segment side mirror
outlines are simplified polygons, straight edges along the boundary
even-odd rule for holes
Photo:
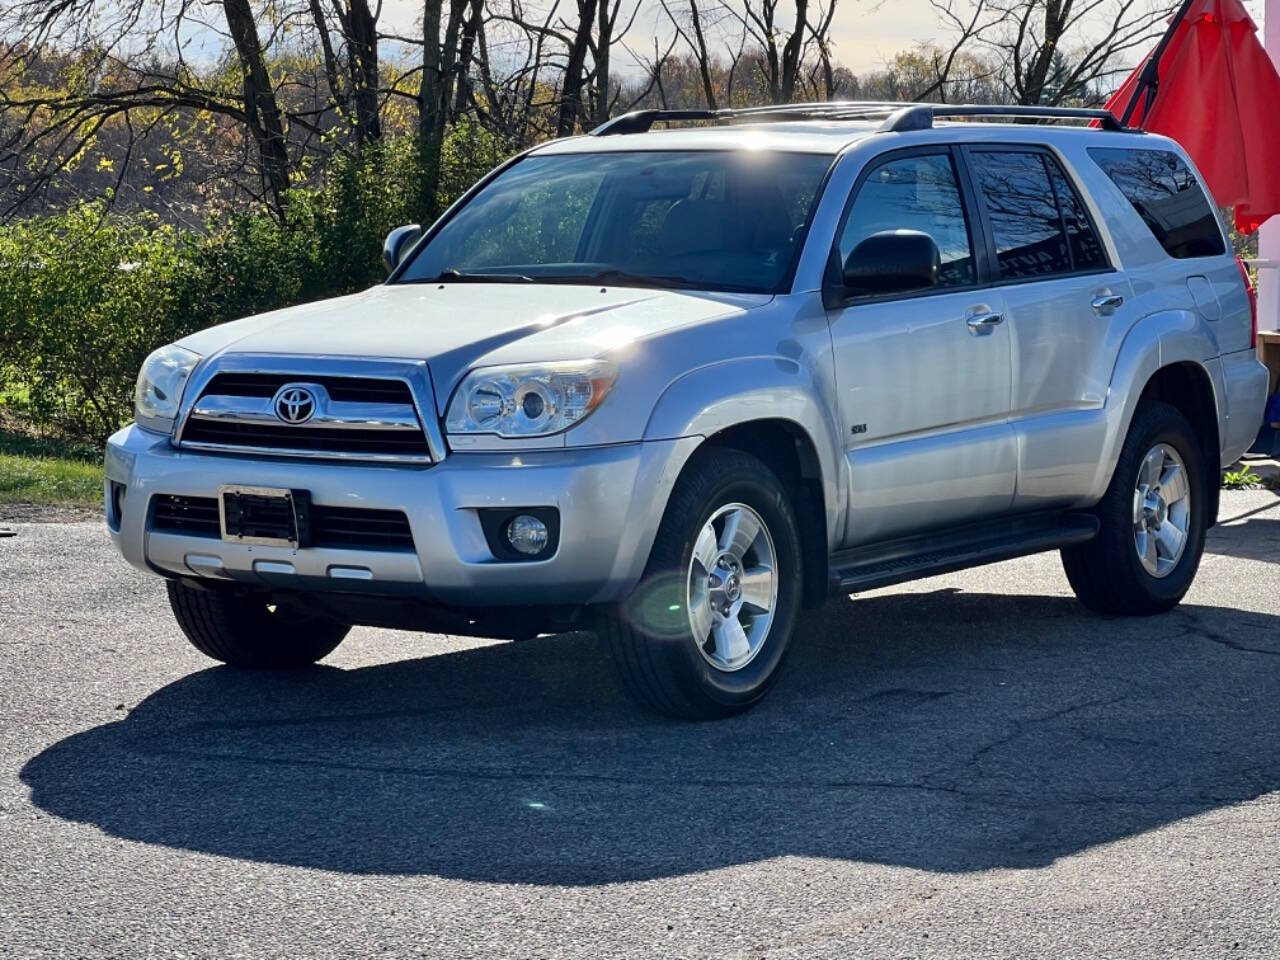
[[[420,225],[414,224],[397,227],[390,232],[384,242],[382,253],[382,258],[388,272],[393,272],[400,263],[404,255],[421,236],[423,231]]]
[[[930,234],[914,230],[890,230],[875,233],[860,242],[850,254],[843,266],[842,279],[844,286],[852,292],[865,295],[888,294],[928,288],[937,285],[940,266],[940,250]]]

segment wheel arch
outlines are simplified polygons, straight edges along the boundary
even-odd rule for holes
[[[813,439],[798,422],[780,418],[768,418],[735,424],[707,437],[695,452],[705,453],[720,448],[736,450],[753,456],[767,464],[786,488],[795,492],[792,502],[802,540],[804,581],[804,605],[811,607],[819,605],[827,595],[829,543],[821,463]]]
[[[1200,444],[1206,475],[1215,481],[1220,469],[1221,436],[1227,412],[1220,401],[1219,376],[1215,378],[1218,348],[1204,320],[1186,310],[1155,313],[1138,322],[1125,338],[1114,369],[1109,390],[1108,434],[1095,483],[1095,493],[1100,498],[1112,479],[1126,436],[1138,411],[1151,402],[1168,402],[1183,413],[1195,429]],[[1209,525],[1216,521],[1218,502],[1218,483],[1210,482]],[[1122,398],[1123,402],[1111,405],[1111,398]]]
[[[703,445],[716,437],[720,443],[750,444],[750,430],[779,431],[791,441],[802,437],[807,452],[821,498],[822,525],[827,543],[836,543],[843,524],[847,493],[843,439],[839,419],[829,403],[836,393],[831,371],[803,358],[804,362],[780,356],[756,356],[730,359],[700,367],[671,382],[658,399],[646,425],[644,440],[656,440],[701,437]],[[739,388],[726,391],[726,384],[735,384]]]
[[[1139,410],[1149,403],[1162,402],[1173,406],[1185,416],[1195,430],[1208,483],[1208,526],[1216,524],[1219,504],[1220,485],[1217,481],[1220,470],[1220,422],[1216,394],[1210,373],[1203,364],[1190,360],[1180,360],[1162,366],[1149,378],[1140,395],[1135,409]]]

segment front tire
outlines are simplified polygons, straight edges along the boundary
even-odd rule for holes
[[[601,611],[597,630],[629,694],[646,709],[681,719],[711,719],[739,713],[758,702],[776,681],[787,652],[801,600],[802,554],[799,528],[786,491],[771,470],[755,457],[731,449],[700,452],[682,473],[672,493],[641,582],[625,601]]]
[[[1094,511],[1100,522],[1099,536],[1089,542],[1062,550],[1064,570],[1079,600],[1095,612],[1120,615],[1148,615],[1166,612],[1178,604],[1191,586],[1202,555],[1208,521],[1208,475],[1195,431],[1180,410],[1166,403],[1154,403],[1139,410],[1131,426],[1107,492]]]
[[[265,596],[251,593],[238,593],[231,590],[194,587],[177,581],[167,581],[167,587],[171,608],[181,629],[193,646],[208,657],[232,666],[253,669],[291,669],[315,663],[336,648],[350,630],[349,625],[307,613],[296,607],[270,604]]]

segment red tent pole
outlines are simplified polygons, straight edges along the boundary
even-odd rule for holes
[[[1145,98],[1137,126],[1141,127],[1153,104],[1159,87],[1159,63],[1169,44],[1179,24],[1185,17],[1195,0],[1184,0],[1177,12],[1171,20],[1161,39],[1144,65],[1133,94],[1121,118],[1121,124],[1128,126],[1140,99]]]

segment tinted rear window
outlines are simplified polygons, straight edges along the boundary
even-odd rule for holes
[[[1222,255],[1226,249],[1220,229],[1204,191],[1186,164],[1175,154],[1168,151],[1106,148],[1090,148],[1088,153],[1123,193],[1169,255],[1178,259]]]

